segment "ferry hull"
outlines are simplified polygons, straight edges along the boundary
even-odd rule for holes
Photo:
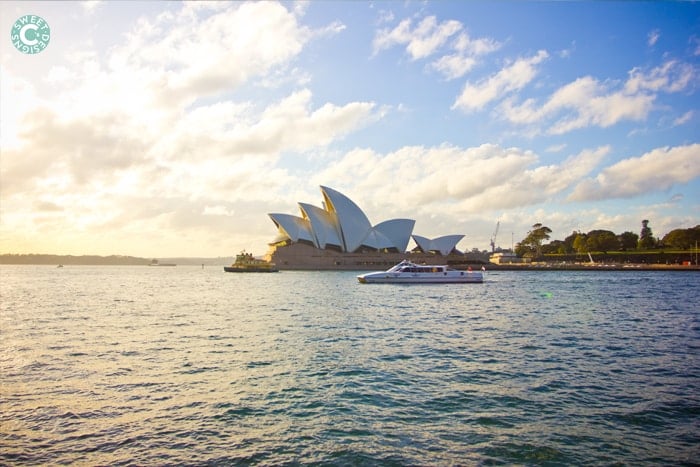
[[[415,284],[435,284],[458,283],[483,283],[483,275],[478,272],[460,272],[457,274],[446,275],[418,274],[411,275],[382,272],[383,273],[371,273],[357,276],[359,282],[368,284],[373,283]]]
[[[225,266],[224,269],[225,272],[242,273],[263,273],[278,272],[279,269],[268,267],[240,267],[230,266],[232,267]]]

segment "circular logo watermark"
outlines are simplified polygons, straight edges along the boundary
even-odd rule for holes
[[[41,52],[48,46],[50,39],[50,29],[48,23],[41,17],[34,15],[24,15],[15,21],[11,29],[11,40],[16,49],[25,54],[35,54]]]

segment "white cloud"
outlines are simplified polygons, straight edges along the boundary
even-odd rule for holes
[[[407,46],[407,50],[414,60],[420,58],[424,58],[431,55],[449,39],[453,35],[461,30],[462,26],[460,22],[452,20],[446,21],[438,24],[434,16],[423,19],[411,35],[415,36],[409,42]]]
[[[391,209],[397,212],[402,211],[404,216],[413,211],[428,213],[439,203],[460,200],[477,196],[491,185],[494,180],[509,180],[519,174],[530,164],[536,161],[536,156],[530,152],[517,149],[506,149],[487,144],[478,147],[463,149],[449,145],[427,148],[420,146],[403,147],[393,152],[383,155],[367,149],[350,151],[340,160],[315,177],[319,180],[326,180],[327,184],[359,193],[373,193],[372,197],[362,202],[375,204],[382,209]],[[352,185],[348,186],[347,173],[354,173]]]
[[[635,120],[642,120],[649,114],[655,97],[645,94],[631,95],[621,92],[606,93],[606,88],[591,78],[587,77],[578,80],[557,90],[550,98],[540,111],[545,115],[554,115],[564,111],[565,115],[553,124],[547,132],[551,134],[562,134],[577,129],[593,125],[603,127],[608,127],[626,119]]]
[[[446,79],[450,80],[462,77],[475,67],[480,57],[498,50],[501,46],[501,44],[491,39],[486,38],[476,39],[471,39],[466,32],[461,32],[452,46],[455,52],[444,55],[431,63],[431,67],[441,73]]]
[[[242,225],[247,227],[238,237],[245,239],[270,229],[261,213],[284,197],[280,188],[303,183],[277,164],[282,156],[316,151],[382,116],[372,102],[314,103],[312,93],[306,88],[288,91],[276,87],[274,95],[283,97],[251,101],[233,100],[234,91],[258,78],[265,78],[287,68],[307,41],[339,32],[343,26],[336,22],[313,32],[297,24],[295,18],[280,5],[271,3],[229,4],[217,1],[212,4],[184,3],[177,12],[164,13],[155,18],[143,18],[122,43],[101,56],[87,48],[76,54],[68,54],[66,63],[48,72],[52,95],[44,101],[32,84],[3,69],[2,90],[2,184],[3,216],[0,238],[17,245],[31,237],[37,246],[47,236],[79,253],[125,251],[135,254],[130,245],[143,244],[162,249],[187,237],[220,239],[203,247],[209,251]],[[105,242],[94,240],[88,244],[89,232],[99,232]],[[187,254],[196,255],[199,242]],[[202,99],[209,94],[217,99]]]
[[[573,41],[570,47],[565,49],[560,50],[557,54],[560,58],[565,59],[569,58],[573,55],[576,50],[576,43],[577,42]]]
[[[482,38],[472,39],[464,29],[464,25],[460,21],[451,20],[438,23],[435,16],[424,17],[414,28],[411,19],[405,19],[392,29],[383,29],[376,32],[373,42],[373,51],[375,55],[381,51],[397,45],[406,45],[406,51],[414,61],[437,54],[440,56],[432,61],[429,66],[439,72],[448,80],[459,78],[469,72],[477,63],[477,59],[482,56],[494,52],[500,48],[501,44],[491,38]],[[449,40],[456,35],[453,41]]]
[[[327,103],[315,109],[311,103],[311,92],[303,89],[257,112],[251,103],[221,102],[192,109],[175,121],[169,129],[155,136],[149,132],[143,132],[121,113],[68,120],[61,119],[51,112],[42,111],[33,116],[22,147],[3,151],[3,197],[45,190],[48,178],[65,177],[68,181],[63,190],[83,194],[99,185],[117,187],[124,176],[130,179],[129,190],[146,192],[157,189],[159,194],[198,197],[219,194],[230,199],[237,197],[243,199],[251,193],[237,190],[242,187],[249,191],[251,185],[265,186],[256,180],[261,172],[281,180],[288,177],[273,166],[283,152],[301,152],[322,147],[379,117],[372,103],[354,102],[339,106]],[[230,192],[226,180],[237,180],[235,190]]]
[[[266,108],[253,125],[245,126],[221,133],[222,137],[228,141],[231,152],[276,154],[281,151],[300,151],[325,145],[349,132],[373,121],[377,116],[373,115],[374,104],[367,102],[353,102],[341,107],[328,103],[315,110],[311,109],[311,91],[303,90],[292,94],[280,102]]]
[[[560,135],[578,129],[594,126],[606,128],[625,120],[642,121],[647,118],[653,107],[658,92],[676,93],[686,89],[694,79],[695,71],[691,65],[674,61],[670,61],[647,72],[637,68],[630,71],[628,80],[618,89],[614,89],[614,83],[602,83],[590,76],[580,78],[559,88],[541,105],[534,99],[528,99],[518,104],[512,99],[504,99],[498,108],[504,120],[519,125],[546,124],[548,134]]]
[[[102,0],[86,0],[81,2],[82,7],[84,11],[88,14],[92,14],[103,2]]]
[[[484,38],[472,39],[466,32],[462,32],[457,38],[453,46],[457,52],[471,56],[480,56],[489,54],[494,52],[501,48],[502,44],[490,38]]]
[[[342,23],[338,21],[335,21],[323,28],[313,31],[312,36],[315,38],[328,36],[333,35],[340,33],[346,29],[346,26]]]
[[[435,16],[424,17],[412,30],[412,21],[408,19],[403,20],[393,29],[382,29],[376,33],[373,43],[374,54],[389,48],[395,45],[406,45],[406,50],[414,61],[431,55],[443,45],[449,38],[462,29],[461,22],[451,20],[438,23]]]
[[[110,58],[110,71],[137,77],[142,85],[159,91],[159,98],[166,102],[181,101],[187,104],[196,98],[235,88],[256,76],[264,75],[275,67],[284,66],[297,56],[313,33],[298,23],[297,18],[280,4],[264,2],[243,3],[224,9],[223,3],[201,4],[195,6],[187,2],[179,12],[162,14],[154,19],[142,18],[135,29],[130,33],[126,44],[116,49]],[[331,30],[337,30],[339,26],[330,25]],[[206,11],[213,8],[214,12]]]
[[[659,39],[661,35],[660,30],[656,29],[649,32],[647,38],[647,44],[651,47],[652,47],[656,44]]]
[[[377,15],[377,19],[376,22],[378,25],[392,22],[395,18],[393,11],[387,10],[380,10]]]
[[[428,148],[420,146],[404,147],[388,154],[381,154],[368,149],[358,149],[348,152],[342,158],[314,177],[316,182],[359,194],[357,201],[363,206],[371,206],[378,212],[384,212],[384,217],[413,215],[417,213],[424,216],[440,212],[451,218],[477,213],[484,209],[508,209],[540,203],[565,191],[590,172],[609,151],[608,147],[584,151],[558,164],[536,167],[538,157],[530,151],[485,144],[478,147],[464,149],[449,145]],[[353,173],[353,180],[348,182],[347,173]],[[369,198],[365,193],[373,193]]]
[[[585,179],[576,186],[569,199],[573,201],[579,201],[600,200],[614,198],[627,198],[666,190],[677,184],[686,183],[700,176],[700,165],[697,160],[700,155],[700,144],[693,144],[684,146],[657,148],[639,157],[625,159],[605,169],[594,178]]]
[[[609,151],[610,147],[601,147],[594,150],[585,150],[578,154],[570,157],[558,164],[539,166],[525,170],[521,173],[492,184],[478,195],[464,201],[462,205],[469,212],[477,212],[479,208],[487,205],[491,208],[508,209],[535,205],[557,197],[567,190],[583,177],[590,173]]]
[[[456,54],[446,55],[433,62],[431,66],[442,74],[448,80],[459,78],[463,76],[471,70],[475,66],[477,62],[475,58]]]
[[[521,89],[530,83],[538,73],[537,66],[550,56],[546,51],[540,50],[537,54],[531,57],[519,59],[502,69],[497,73],[486,79],[474,84],[467,82],[461,93],[457,98],[452,108],[462,110],[466,112],[479,110],[492,101],[499,99],[512,92]]]
[[[208,216],[231,216],[235,215],[235,211],[233,208],[221,205],[211,206],[208,205],[204,207],[203,215]]]
[[[14,73],[8,67],[3,67],[0,71],[2,75],[0,82],[0,115],[0,147],[4,150],[18,148],[21,144],[21,138],[26,132],[21,128],[27,108],[34,109],[46,105],[45,101],[38,96],[35,86],[30,82]]]
[[[560,143],[562,144],[558,144],[550,146],[545,149],[546,152],[553,153],[558,153],[563,151],[567,147],[566,143]]]
[[[443,146],[408,146],[380,152],[370,146],[346,152],[345,136],[383,118],[386,106],[361,97],[337,102],[320,98],[332,86],[345,86],[355,94],[370,90],[360,76],[335,76],[332,69],[316,75],[312,58],[325,60],[339,41],[331,41],[301,57],[310,43],[347,32],[340,20],[308,27],[302,17],[314,4],[290,3],[189,2],[130,9],[110,23],[108,39],[93,40],[85,30],[71,52],[60,48],[68,33],[56,37],[41,73],[28,73],[19,54],[3,57],[0,120],[2,222],[0,226],[0,246],[29,245],[30,251],[151,255],[166,251],[187,255],[217,254],[255,245],[262,248],[275,232],[264,212],[294,212],[296,200],[319,203],[317,185],[330,185],[350,195],[375,221],[408,216],[418,219],[417,234],[467,233],[473,240],[477,222],[486,225],[485,247],[498,217],[528,226],[537,220],[562,226],[576,225],[577,218],[595,228],[597,222],[625,223],[598,203],[591,211],[555,210],[566,194],[577,201],[596,200],[598,196],[633,196],[635,186],[625,186],[624,174],[667,192],[685,177],[696,177],[697,145],[655,150],[660,155],[632,159],[649,170],[613,165],[598,173],[598,166],[610,151],[607,145],[579,152],[579,140],[541,141],[551,163],[543,163],[534,151],[490,144],[475,147]],[[520,91],[548,89],[535,82],[550,53],[530,48],[529,54],[482,79],[466,83],[453,108],[469,112],[491,107],[525,134],[559,134],[589,126],[607,127],[622,121],[642,121],[657,109],[673,115],[676,135],[691,130],[695,111],[661,101],[660,93],[686,93],[690,98],[698,82],[695,67],[678,59],[630,70],[626,79],[582,76],[541,97],[523,98]],[[486,37],[470,38],[464,23],[422,16],[397,23],[391,14],[377,13],[381,30],[374,35],[374,53],[396,48],[410,61],[451,81],[482,67],[483,57],[500,49],[501,43]],[[380,144],[390,147],[400,124],[416,123],[412,117],[427,110],[421,100],[409,100],[392,108],[402,118],[362,133],[362,141],[375,141],[380,131],[390,128]],[[86,19],[83,5],[75,4],[64,19],[67,26]],[[434,120],[448,141],[454,125],[440,126],[445,117],[436,112]],[[133,13],[162,10],[125,26]],[[105,2],[92,12],[97,16],[114,8]],[[694,212],[689,190],[682,210]],[[694,159],[678,157],[680,151],[693,152]],[[629,208],[635,226],[641,213]],[[676,171],[663,165],[681,165]],[[397,76],[386,74],[388,84]]]
[[[654,68],[647,72],[639,68],[632,69],[629,73],[629,77],[625,85],[624,91],[628,94],[634,94],[644,91],[673,93],[683,91],[695,79],[696,73],[694,67],[689,64],[672,60],[666,62],[662,65]]]
[[[460,248],[486,247],[497,218],[501,220],[502,232],[510,232],[517,227],[530,225],[537,220],[562,222],[569,230],[569,225],[576,225],[579,212],[563,211],[559,220],[555,208],[558,202],[580,179],[589,175],[610,150],[608,146],[582,151],[559,163],[542,165],[537,155],[531,151],[518,148],[506,148],[492,144],[485,144],[477,147],[463,148],[450,145],[431,147],[407,146],[385,154],[369,149],[356,149],[344,154],[306,182],[310,185],[328,185],[340,190],[359,204],[373,222],[394,218],[410,217],[417,220],[415,233],[428,236],[444,235],[450,233],[468,233]],[[510,235],[505,234],[498,242],[509,247]],[[539,216],[530,211],[539,211],[544,202],[548,208]],[[526,229],[519,233],[516,229],[516,242],[525,235]],[[311,203],[317,203],[316,198],[310,197]]]
[[[692,119],[694,115],[694,111],[691,110],[684,113],[684,114],[677,118],[673,121],[673,126],[679,126],[683,125],[688,122]]]

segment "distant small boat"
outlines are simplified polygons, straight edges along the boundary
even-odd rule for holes
[[[277,272],[280,270],[276,268],[274,263],[268,262],[260,259],[254,258],[252,254],[251,254],[244,251],[237,255],[234,263],[230,266],[224,266],[224,272],[236,272],[240,273],[251,272]]]
[[[150,266],[156,266],[169,267],[173,267],[177,265],[174,263],[160,263],[157,259],[153,259],[149,265]]]
[[[480,272],[475,272],[470,269],[466,271],[456,270],[444,265],[419,265],[407,260],[405,260],[386,271],[368,273],[357,276],[359,283],[390,283],[407,284],[430,283],[483,283],[483,274]]]
[[[58,264],[57,267],[58,268],[62,268],[65,267],[61,264]]]

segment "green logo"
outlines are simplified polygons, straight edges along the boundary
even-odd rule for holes
[[[41,17],[34,15],[25,15],[16,20],[11,29],[11,40],[16,49],[25,54],[35,54],[41,52],[48,46],[50,39],[50,29],[48,23]]]

